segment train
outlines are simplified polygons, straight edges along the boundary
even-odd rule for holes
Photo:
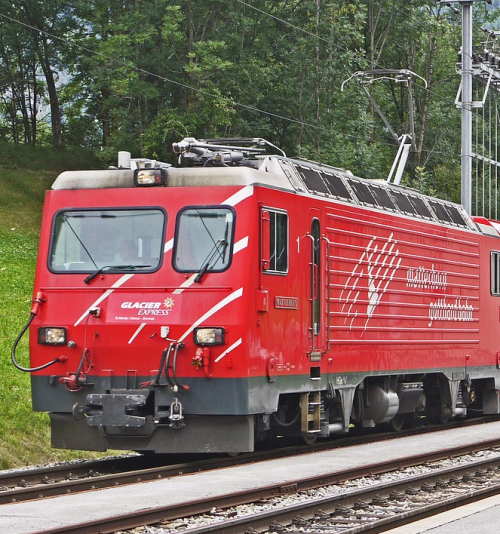
[[[500,413],[500,222],[467,214],[461,205],[431,197],[385,180],[363,179],[341,168],[287,156],[264,139],[185,139],[172,145],[178,162],[170,164],[120,153],[117,166],[104,170],[66,171],[59,175],[45,197],[31,313],[11,352],[15,366],[31,375],[33,410],[50,414],[52,447],[95,451],[126,450],[148,453],[242,453],[286,439],[312,443],[319,438],[347,434],[354,428],[400,428],[424,421],[443,424],[454,418]],[[27,330],[29,334],[30,367],[23,367],[16,359],[17,344]]]

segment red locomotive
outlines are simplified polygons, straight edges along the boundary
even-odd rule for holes
[[[50,413],[53,447],[93,450],[119,449],[160,452],[252,452],[257,443],[283,436],[297,436],[309,441],[336,433],[346,433],[353,424],[368,427],[387,423],[396,429],[417,417],[442,422],[469,414],[499,414],[500,366],[500,224],[481,218],[470,218],[459,205],[428,197],[400,186],[360,179],[341,169],[263,153],[263,140],[253,139],[253,145],[233,146],[234,140],[200,142],[187,138],[173,147],[191,166],[175,167],[148,160],[122,160],[120,167],[104,171],[64,172],[46,194],[30,326],[31,368],[34,410]]]

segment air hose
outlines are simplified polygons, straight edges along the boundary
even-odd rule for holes
[[[66,356],[59,357],[43,365],[37,367],[31,368],[27,368],[22,366],[17,362],[15,354],[18,345],[23,336],[28,329],[37,313],[38,307],[43,301],[43,296],[39,292],[34,300],[34,305],[32,310],[30,314],[30,318],[19,334],[12,348],[11,354],[11,358],[14,365],[18,370],[25,372],[33,372],[42,370],[56,363],[61,362],[66,360]]]

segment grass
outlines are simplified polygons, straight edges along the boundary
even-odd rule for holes
[[[0,293],[1,297],[0,310],[0,470],[73,458],[89,457],[88,453],[51,449],[49,420],[47,415],[33,412],[31,406],[29,374],[18,371],[11,363],[11,348],[18,334],[29,318],[39,233],[44,194],[60,171],[78,168],[100,167],[96,158],[84,151],[58,151],[50,149],[0,143]],[[27,366],[29,361],[27,335],[20,342],[16,355],[21,364]]]

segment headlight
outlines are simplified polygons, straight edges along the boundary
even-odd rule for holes
[[[220,345],[225,343],[225,332],[224,328],[220,327],[203,327],[201,328],[196,328],[194,331],[194,340],[195,344],[200,345]]]
[[[38,341],[40,344],[57,345],[62,345],[66,343],[66,329],[61,327],[46,327],[38,329]]]
[[[136,169],[134,172],[134,184],[137,186],[161,186],[166,184],[166,174],[165,169],[161,168],[150,168],[146,169]]]

